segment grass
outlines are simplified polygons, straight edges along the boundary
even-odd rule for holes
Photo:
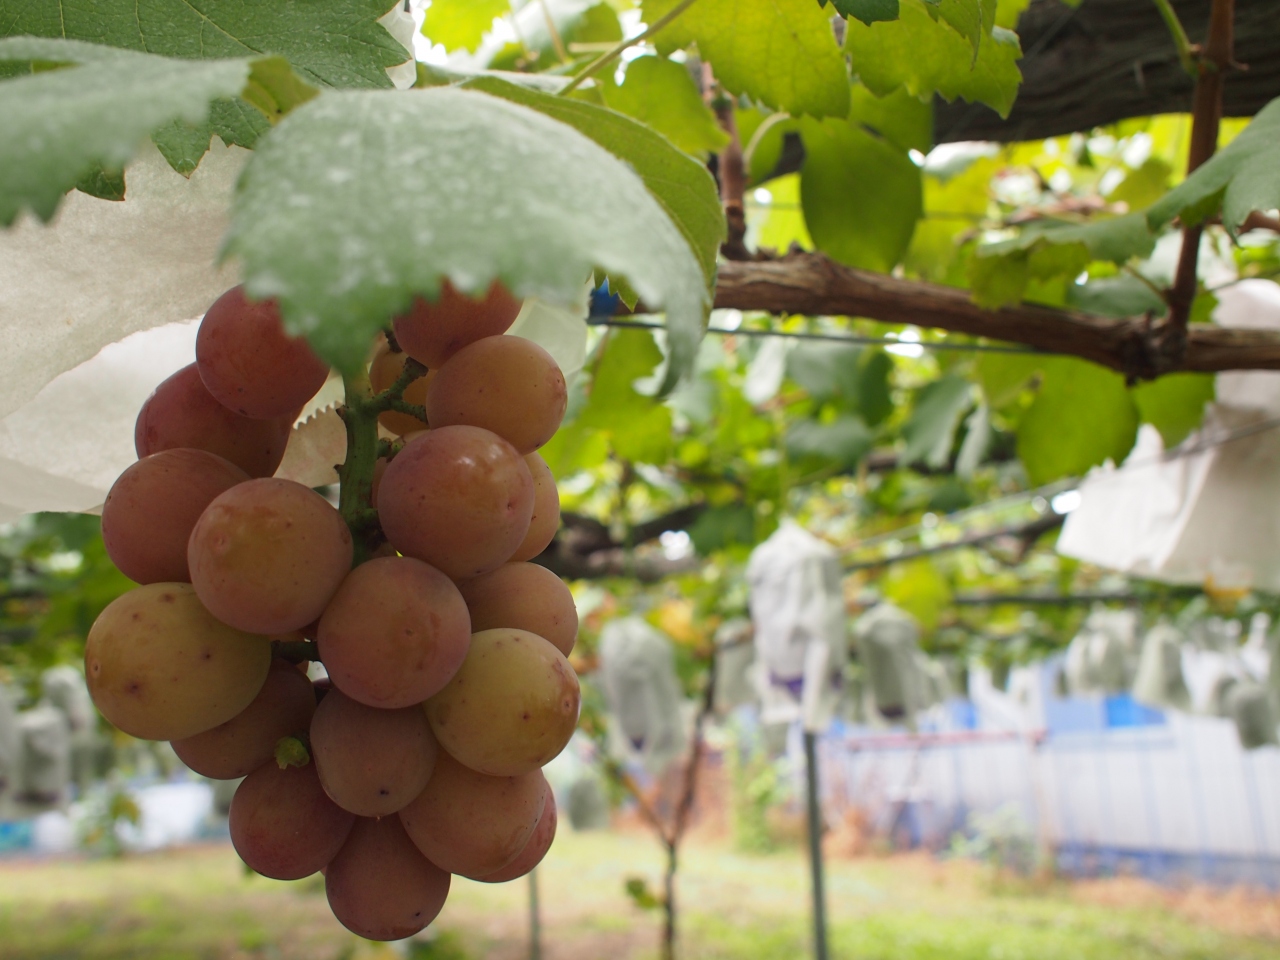
[[[246,874],[228,846],[210,846],[110,861],[0,862],[0,960],[384,960],[407,955],[414,960],[513,960],[526,957],[528,885],[523,881],[496,887],[457,880],[433,941],[417,942],[405,953],[360,941],[341,928],[328,912],[319,879],[284,884]],[[1064,883],[996,892],[983,869],[966,863],[938,863],[920,856],[832,862],[828,869],[832,957],[865,960],[1258,960],[1280,956],[1280,940],[1234,933],[1210,917],[1194,923],[1151,892],[1097,903]],[[809,955],[807,870],[798,851],[742,857],[708,841],[690,843],[680,883],[682,959],[691,960],[792,960]],[[658,916],[636,908],[622,889],[628,876],[643,876],[656,888],[661,861],[657,845],[641,833],[574,834],[566,830],[539,872],[546,960],[651,960],[656,954]]]

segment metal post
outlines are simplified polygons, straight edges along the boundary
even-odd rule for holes
[[[537,869],[535,868],[528,873],[529,881],[530,938],[530,960],[541,960],[540,927],[539,905],[537,881]]]
[[[810,859],[811,863],[815,960],[828,960],[826,929],[826,916],[821,843],[822,826],[815,733],[806,730],[803,735],[806,765],[807,797],[807,821]]]

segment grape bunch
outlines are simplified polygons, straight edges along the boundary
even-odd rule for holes
[[[212,304],[199,328],[195,362],[161,383],[137,416],[137,461],[113,484],[102,513],[103,538],[113,562],[139,586],[108,605],[90,630],[84,656],[93,701],[109,721],[131,736],[168,741],[188,767],[211,778],[241,778],[230,809],[231,840],[246,865],[269,878],[297,879],[322,871],[331,910],[348,929],[368,939],[401,939],[422,930],[442,909],[453,874],[495,883],[523,876],[540,861],[554,838],[557,808],[541,768],[564,748],[577,723],[580,687],[567,658],[576,639],[577,615],[569,589],[549,570],[528,562],[549,544],[560,522],[555,480],[537,450],[553,436],[566,410],[566,383],[552,356],[531,341],[506,334],[521,304],[497,283],[480,300],[462,296],[446,283],[438,302],[416,301],[379,341],[364,374],[346,379],[347,458],[341,467],[340,509],[305,485],[274,477],[295,421],[330,373],[304,340],[287,337],[272,301],[253,302],[235,287]],[[313,683],[303,669],[310,660],[323,662],[327,678]]]

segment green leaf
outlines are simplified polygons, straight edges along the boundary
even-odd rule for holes
[[[775,109],[798,115],[846,117],[849,109],[848,73],[834,36],[828,14],[812,0],[698,0],[654,38],[660,52],[666,54],[696,42],[701,57],[711,64],[718,82],[731,93],[750,97]],[[671,10],[679,0],[643,0],[644,21],[651,24]]]
[[[847,468],[854,468],[870,450],[873,443],[873,437],[870,431],[859,417],[845,413],[828,424],[812,420],[800,420],[792,423],[787,430],[785,441],[788,451],[794,456],[809,456],[833,461]]]
[[[881,423],[893,412],[894,404],[891,391],[890,376],[894,368],[894,361],[888,353],[882,350],[871,350],[863,362],[859,377],[857,395],[857,407],[864,421],[872,427]]]
[[[855,397],[858,385],[858,364],[862,351],[862,347],[815,341],[798,343],[786,357],[786,374],[813,397],[820,400],[841,397]]]
[[[492,29],[494,20],[511,11],[509,0],[433,0],[426,11],[421,32],[434,43],[442,44],[449,53],[459,49],[475,52],[485,34]]]
[[[800,125],[807,159],[801,172],[801,198],[807,227],[818,248],[848,266],[887,272],[904,256],[922,209],[921,172],[904,152],[844,120],[815,120],[807,117]]]
[[[736,544],[753,545],[756,539],[755,514],[751,507],[739,504],[711,507],[702,513],[687,531],[697,552],[703,556]]]
[[[844,18],[854,18],[868,25],[875,22],[896,20],[899,15],[899,0],[831,0],[832,7]],[[819,0],[825,6],[826,0]]]
[[[942,467],[949,458],[956,430],[962,416],[972,405],[972,386],[966,378],[950,374],[927,385],[919,392],[910,418],[903,428],[906,445],[899,462],[907,465],[922,460],[931,467]]]
[[[932,630],[938,625],[942,614],[952,601],[952,590],[949,583],[937,570],[929,559],[922,558],[908,563],[896,564],[891,567],[881,582],[881,587],[886,598],[899,607],[914,616],[926,630]]]
[[[1110,203],[1126,203],[1131,211],[1144,210],[1163,196],[1167,189],[1173,168],[1161,157],[1151,156],[1140,167],[1131,171],[1107,197]]]
[[[623,84],[607,89],[604,95],[606,106],[632,117],[662,134],[684,152],[703,158],[710,152],[718,152],[728,142],[728,136],[719,126],[714,115],[706,104],[684,65],[657,56],[643,56],[628,63]]]
[[[499,278],[518,296],[571,304],[594,270],[625,278],[650,307],[666,310],[670,349],[668,387],[692,362],[710,299],[703,274],[688,241],[629,166],[569,125],[501,97],[445,86],[412,93],[335,92],[308,103],[285,118],[257,148],[240,178],[223,255],[240,257],[249,293],[279,298],[289,331],[307,336],[320,355],[347,371],[362,363],[372,339],[391,317],[407,309],[416,294],[435,299],[446,276],[462,292],[477,293]],[[629,118],[590,108],[657,138]],[[696,163],[668,146],[667,151],[682,163]],[[569,112],[589,105],[562,101]],[[503,85],[523,98],[538,95]]]
[[[1252,211],[1280,208],[1280,97],[1266,105],[1240,134],[1146,212],[1152,229],[1157,229],[1179,216],[1184,224],[1193,225],[1221,210],[1224,225],[1234,232]]]
[[[76,189],[94,197],[110,201],[121,201],[125,199],[126,184],[123,171],[108,171],[97,165],[77,182]]]
[[[1030,280],[1047,280],[1059,277],[1075,277],[1090,261],[1107,261],[1122,264],[1134,257],[1148,257],[1154,249],[1155,240],[1142,213],[1135,213],[1113,218],[1096,220],[1083,224],[1069,224],[1047,221],[1033,222],[1015,238],[981,247],[970,264],[970,279],[974,301],[983,306],[993,308],[1020,301]]]
[[[650,376],[662,361],[663,357],[650,332],[642,329],[618,329],[611,332],[593,372],[589,398],[577,420],[577,425],[604,431],[618,456],[633,462],[662,463],[669,457],[672,443],[672,416],[670,410],[652,397],[639,393],[635,388],[636,381]]]
[[[925,0],[927,12],[948,25],[971,44],[975,62],[982,39],[990,35],[996,19],[996,0]]]
[[[866,126],[904,152],[913,149],[926,153],[933,147],[933,112],[931,104],[924,103],[901,88],[881,98],[860,83],[855,83],[851,90],[852,104],[849,118],[852,123]]]
[[[0,82],[0,209],[0,225],[9,225],[24,208],[47,222],[65,193],[98,169],[123,170],[149,133],[176,120],[198,125],[206,119],[213,99],[237,95],[245,86],[252,65],[249,59],[195,62],[126,52],[70,41],[12,38],[0,40],[0,60],[43,60],[81,64],[77,66],[25,75]]]
[[[1165,301],[1150,287],[1134,276],[1122,275],[1114,277],[1088,281],[1084,284],[1073,284],[1067,288],[1067,303],[1071,306],[1089,313],[1119,318],[1140,316],[1148,312],[1162,314],[1167,308]]]
[[[1153,424],[1160,433],[1166,450],[1176,446],[1202,423],[1206,405],[1215,398],[1215,376],[1208,374],[1168,374],[1132,388],[1131,395],[1143,422]]]
[[[948,25],[931,19],[923,0],[901,0],[899,20],[865,25],[856,21],[848,21],[845,45],[852,58],[852,70],[870,90],[884,96],[901,87],[923,100],[936,93],[951,101],[957,97],[988,104],[1003,116],[1008,116],[1022,78],[1016,62],[1022,56],[1016,34],[998,27],[982,38],[975,59],[973,45]]]
[[[1046,359],[1044,355],[988,352],[979,355],[976,366],[980,386],[989,406],[993,409],[1000,410],[1014,401],[1031,379],[1042,367]]]
[[[1121,375],[1085,361],[1072,358],[1053,357],[1041,359],[1043,378],[1035,400],[1022,416],[1017,429],[1017,451],[1032,484],[1039,485],[1064,477],[1081,476],[1090,468],[1106,461],[1121,462],[1133,447],[1139,422],[1138,411]]]
[[[402,63],[412,55],[378,22],[394,5],[386,0],[328,0],[322,3],[194,2],[179,0],[0,0],[0,34],[81,40],[112,47],[184,59],[206,60],[249,57],[255,59],[272,54],[285,57],[302,78],[314,84],[336,87],[391,87],[385,69]]]
[[[714,291],[716,257],[726,233],[724,217],[714,179],[702,164],[671,146],[667,140],[629,117],[582,101],[552,96],[483,76],[464,85],[536,110],[579,131],[628,165],[636,173],[685,238],[702,269],[708,304]],[[684,326],[669,315],[668,322],[671,361],[663,391],[674,385],[675,378],[692,365],[702,333],[702,323]]]

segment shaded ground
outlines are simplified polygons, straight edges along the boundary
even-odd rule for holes
[[[938,863],[922,856],[833,862],[829,867],[833,957],[863,960],[1230,960],[1280,957],[1280,900],[1245,893],[1169,892],[1125,879],[1070,886],[995,885],[985,869],[968,863]],[[246,875],[229,847],[213,846],[111,861],[0,862],[0,960],[134,960],[377,960],[399,955],[348,935],[328,914],[319,880],[280,883]],[[684,960],[790,960],[807,955],[807,872],[798,851],[755,857],[731,854],[718,844],[690,843],[681,884]],[[634,906],[623,891],[625,878],[640,875],[656,886],[660,861],[656,844],[640,833],[573,834],[565,831],[539,872],[546,960],[647,960],[655,956],[657,917]],[[433,944],[416,944],[411,955],[420,960],[516,960],[527,956],[527,883],[495,887],[459,880],[437,925],[445,935]]]

